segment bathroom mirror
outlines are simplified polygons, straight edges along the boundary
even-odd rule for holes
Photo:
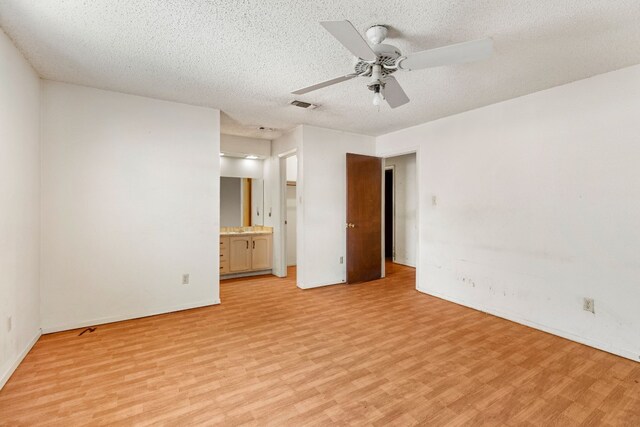
[[[264,184],[263,179],[249,178],[225,177],[220,177],[220,223],[221,227],[237,227],[260,226],[264,226]]]

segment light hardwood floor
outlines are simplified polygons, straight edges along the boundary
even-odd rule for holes
[[[388,278],[366,284],[333,286],[305,291],[296,288],[293,278],[262,277],[222,282],[222,305],[99,326],[95,332],[78,336],[79,330],[43,336],[0,393],[0,424],[102,425],[159,424],[182,425],[205,424],[246,425],[476,425],[640,425],[640,364],[417,292],[413,269],[394,265]]]

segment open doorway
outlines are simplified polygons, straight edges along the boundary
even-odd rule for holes
[[[297,280],[297,267],[301,260],[299,252],[299,225],[301,182],[299,171],[300,167],[296,149],[285,152],[277,155],[278,159],[278,170],[277,175],[279,183],[278,200],[279,210],[275,213],[274,220],[277,225],[275,238],[274,269],[275,275],[282,278],[292,276]]]
[[[384,200],[385,206],[384,216],[385,220],[384,227],[385,251],[385,261],[393,261],[394,251],[394,238],[393,240],[394,232],[394,205],[393,201],[394,191],[394,166],[385,166],[384,185],[385,196]]]
[[[285,217],[286,239],[286,264],[288,270],[297,265],[297,223],[296,219],[297,215],[297,156],[293,155],[285,159],[286,171],[286,206]]]
[[[264,179],[263,174],[264,164],[262,159],[250,159],[225,155],[220,157],[220,195],[219,272],[221,281],[238,278],[259,275],[272,274],[273,270],[272,260],[273,256],[273,228],[265,223],[264,206]]]
[[[417,207],[418,199],[417,184],[416,153],[384,158],[384,214],[385,272],[387,276],[393,274],[394,266],[399,265],[416,268],[418,235],[417,230]]]

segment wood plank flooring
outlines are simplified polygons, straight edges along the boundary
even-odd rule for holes
[[[78,336],[79,330],[43,336],[0,393],[0,425],[293,425],[556,425],[581,425],[640,426],[640,364],[417,292],[413,269],[394,265],[387,279],[356,285],[340,285],[304,291],[295,287],[294,278],[261,277],[222,282],[222,305],[99,326],[95,332]]]

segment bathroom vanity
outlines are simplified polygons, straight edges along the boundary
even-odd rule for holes
[[[220,207],[221,211],[220,245],[220,277],[224,279],[262,274],[270,274],[272,269],[273,247],[273,227],[264,226],[264,183],[262,179],[251,177],[221,177],[221,200]],[[252,160],[240,159],[246,162],[257,162],[260,160]],[[229,162],[234,159],[225,159]]]
[[[240,273],[270,273],[272,266],[272,231],[270,227],[242,227],[235,231],[227,231],[223,228],[220,237],[220,272],[221,276],[226,275],[240,275]]]

